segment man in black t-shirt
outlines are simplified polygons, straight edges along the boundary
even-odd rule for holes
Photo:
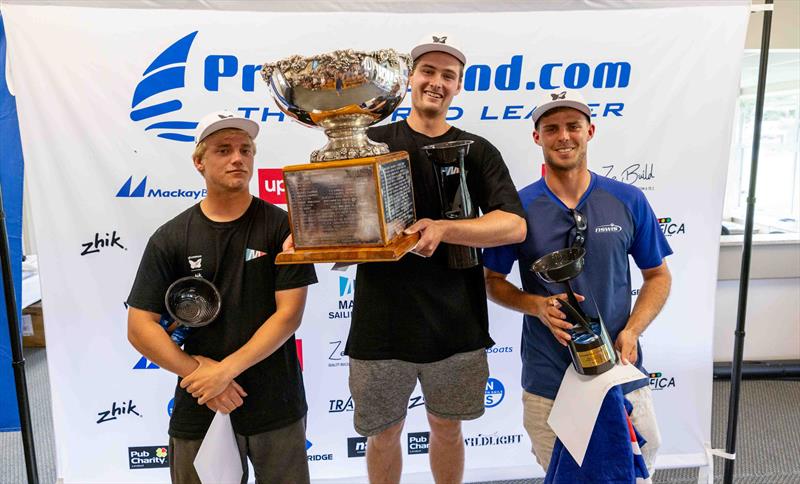
[[[207,197],[160,227],[148,241],[129,297],[128,336],[131,344],[148,359],[179,376],[169,428],[170,442],[170,469],[173,483],[200,483],[193,462],[216,411],[229,413],[242,459],[243,483],[248,479],[247,457],[252,461],[258,482],[309,482],[305,442],[305,416],[307,408],[294,335],[302,317],[308,285],[317,282],[312,265],[275,266],[274,260],[289,232],[286,212],[249,194],[258,124],[225,111],[209,114],[198,125],[193,162],[206,181]],[[198,276],[214,283],[221,295],[221,312],[208,326],[189,329],[182,351],[158,323],[166,311],[164,297],[171,282],[186,276]]]
[[[361,435],[369,436],[366,457],[371,482],[399,482],[402,466],[400,439],[410,394],[420,379],[431,429],[429,451],[432,472],[436,482],[461,482],[465,454],[460,421],[478,418],[484,411],[484,395],[488,372],[485,349],[494,344],[488,333],[488,317],[482,268],[449,269],[443,243],[488,247],[520,242],[525,238],[524,214],[516,191],[499,151],[485,139],[450,126],[445,119],[453,97],[460,92],[466,56],[445,36],[431,36],[411,51],[415,63],[410,77],[412,109],[407,120],[371,129],[368,134],[372,140],[387,143],[391,151],[406,150],[410,156],[417,221],[406,233],[421,233],[414,255],[407,255],[398,262],[359,264],[351,325],[346,351],[350,358],[350,386],[355,406],[354,426]],[[465,162],[468,188],[474,206],[480,208],[482,217],[466,220],[443,220],[433,166],[421,149],[425,145],[454,140],[473,140]]]

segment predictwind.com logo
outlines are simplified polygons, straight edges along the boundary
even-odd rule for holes
[[[175,92],[171,92],[167,95],[157,95],[185,87],[186,64],[190,48],[198,32],[196,31],[185,36],[168,47],[156,57],[143,73],[143,77],[136,87],[132,100],[130,118],[136,122],[147,120],[150,124],[145,127],[145,131],[155,131],[160,138],[184,142],[193,142],[194,138],[192,131],[197,127],[198,122],[170,119],[169,113],[177,114],[184,105],[177,97]]]

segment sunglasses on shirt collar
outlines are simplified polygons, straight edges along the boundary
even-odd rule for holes
[[[582,213],[575,209],[570,209],[570,214],[573,218],[574,224],[573,230],[575,234],[572,244],[567,244],[573,247],[583,247],[586,240],[586,232],[588,227],[587,218]]]

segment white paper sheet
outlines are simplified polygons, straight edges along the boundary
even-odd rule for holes
[[[563,378],[556,398],[548,420],[550,426],[578,464],[582,465],[595,423],[603,400],[609,389],[616,385],[641,379],[646,377],[632,364],[627,365],[617,364],[610,370],[600,375],[593,376],[581,375],[570,365]]]
[[[202,443],[194,462],[195,469],[202,483],[207,484],[240,484],[243,472],[240,457],[229,415],[217,412]]]

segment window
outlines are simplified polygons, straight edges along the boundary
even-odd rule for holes
[[[754,233],[788,233],[800,239],[800,50],[771,50],[769,56],[757,180]],[[740,93],[736,110],[730,162],[723,214],[723,225],[732,234],[743,233],[747,204],[752,148],[759,55],[758,51],[746,50],[744,55]]]

